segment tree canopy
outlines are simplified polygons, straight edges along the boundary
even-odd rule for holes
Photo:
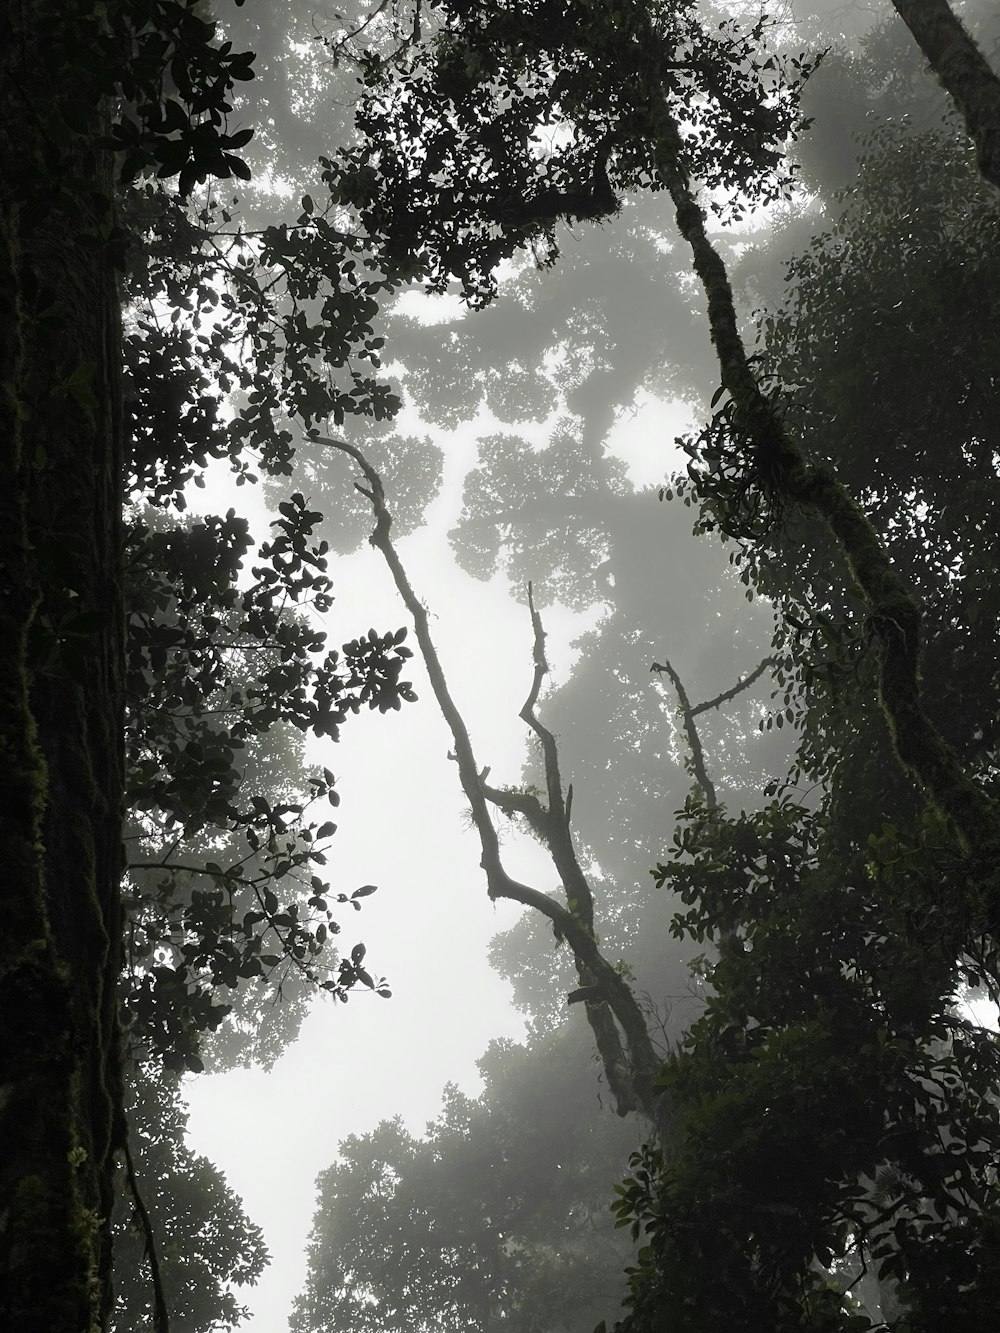
[[[242,25],[273,79],[257,94],[253,58],[193,0],[28,0],[0,14],[0,322],[3,328],[2,814],[7,855],[0,968],[4,1228],[0,1240],[0,1324],[61,1330],[232,1325],[267,1256],[261,1235],[217,1171],[184,1147],[179,1073],[276,1059],[314,991],[391,993],[359,940],[332,947],[375,886],[332,887],[323,873],[339,793],[333,771],[304,764],[303,737],[336,737],[353,714],[412,702],[406,629],[371,627],[334,649],[315,622],[336,593],[330,555],[369,538],[388,564],[414,629],[479,840],[488,893],[530,909],[494,952],[530,1022],[528,1047],[492,1046],[478,1102],[453,1090],[422,1141],[395,1122],[349,1141],[323,1180],[298,1328],[566,1328],[607,1314],[634,1239],[620,1329],[930,1332],[992,1327],[998,1302],[997,1041],[966,1006],[970,993],[998,1001],[996,257],[1000,82],[990,64],[988,14],[958,18],[945,0],[893,0],[901,21],[849,43],[694,0],[415,0],[320,20],[308,59],[269,10]],[[518,784],[491,783],[434,649],[431,617],[396,548],[442,483],[440,444],[395,430],[404,393],[440,429],[487,412],[452,545],[467,572],[526,584],[526,769]],[[624,413],[657,395],[694,420],[656,476],[636,484],[609,445]],[[569,682],[547,696],[544,615],[552,602],[597,613]],[[220,471],[265,493],[275,518],[263,539],[239,513],[187,515],[192,490]],[[519,881],[505,866],[501,821],[526,829],[550,854],[557,893]],[[409,285],[460,301],[431,332],[394,300]],[[641,1130],[591,1116],[583,1016],[608,1102]],[[345,67],[356,81],[354,110],[307,114]],[[351,478],[354,509],[323,514],[309,496]],[[600,1198],[641,1136],[611,1209]],[[264,994],[286,997],[270,1024],[255,1021]],[[287,126],[308,130],[285,159]]]

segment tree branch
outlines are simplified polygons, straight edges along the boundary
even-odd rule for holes
[[[773,664],[773,659],[765,658],[749,675],[715,697],[695,706],[691,705],[684,685],[668,658],[662,664],[654,661],[649,669],[659,674],[668,673],[677,694],[691,758],[691,767],[697,783],[705,796],[707,809],[715,810],[718,804],[716,791],[707,771],[702,744],[694,719],[699,714],[718,707],[732,699],[751,685]]]
[[[459,776],[480,840],[490,899],[504,898],[533,908],[547,917],[557,937],[568,942],[582,987],[587,993],[586,1010],[619,1115],[638,1109],[652,1120],[657,1112],[651,1079],[659,1065],[641,1010],[626,981],[599,951],[594,929],[593,897],[588,882],[579,865],[569,829],[570,801],[563,796],[555,737],[539,721],[534,711],[547,666],[544,653],[544,631],[529,588],[529,604],[534,634],[534,668],[531,686],[520,715],[541,740],[545,766],[548,806],[529,793],[490,787],[475,759],[467,727],[451,695],[430,633],[427,609],[414,592],[391,539],[391,515],[387,507],[381,478],[357,447],[343,441],[317,435],[317,440],[351,456],[361,469],[367,485],[354,484],[371,502],[376,523],[370,541],[382,554],[414,623],[417,640],[436,699],[452,735]],[[488,801],[507,813],[523,814],[549,850],[567,897],[565,906],[551,896],[512,879],[503,867],[497,834],[489,812]]]
[[[696,706],[691,709],[691,715],[696,716],[701,713],[718,707],[734,698],[744,690],[748,688],[760,678],[766,670],[776,665],[773,658],[765,658],[752,673],[737,682],[734,686],[715,697]]]
[[[951,97],[963,119],[968,133],[975,147],[980,174],[1000,190],[1000,80],[962,23],[945,0],[892,0],[893,6],[911,32],[939,81]]]
[[[723,382],[734,403],[734,431],[748,444],[741,494],[752,482],[778,501],[798,503],[823,517],[844,551],[858,592],[867,607],[878,654],[879,698],[899,758],[923,788],[928,798],[951,822],[965,848],[987,859],[995,849],[996,806],[967,774],[920,703],[920,640],[922,613],[916,599],[893,568],[886,545],[858,505],[828,466],[808,466],[801,449],[788,433],[777,405],[763,394],[753,372],[739,331],[733,294],[725,264],[707,235],[704,213],[696,201],[683,161],[683,143],[654,67],[650,67],[645,90],[658,170],[674,202],[678,229],[692,252],[693,266],[707,298],[709,323]]]
[[[710,811],[718,808],[716,791],[707,771],[702,744],[694,719],[695,710],[691,707],[685,687],[669,660],[665,660],[663,664],[654,662],[650,669],[660,674],[665,672],[669,675],[679,700],[681,714],[691,756],[691,767],[697,783],[705,797],[706,805]]]
[[[139,1189],[130,1147],[129,1134],[126,1126],[122,1136],[122,1146],[125,1163],[127,1181],[139,1219],[144,1239],[145,1256],[149,1265],[153,1291],[153,1321],[154,1333],[169,1333],[169,1315],[164,1292],[154,1231],[149,1214]]]

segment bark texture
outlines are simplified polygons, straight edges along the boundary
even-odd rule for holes
[[[99,82],[87,64],[86,25],[100,21],[71,0],[0,0],[0,456],[0,824],[4,859],[0,891],[0,1328],[92,1333],[106,1325],[110,1303],[110,1215],[115,1146],[121,1132],[116,984],[119,976],[123,702],[121,582],[122,428],[118,299],[109,250],[113,227],[110,159],[97,145],[101,129]]]
[[[946,0],[893,0],[893,5],[911,32],[942,85],[953,99],[976,149],[978,164],[983,176],[1000,190],[1000,79]]]

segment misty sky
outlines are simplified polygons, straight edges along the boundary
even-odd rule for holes
[[[367,712],[347,721],[338,744],[310,742],[309,759],[333,769],[342,799],[328,872],[334,890],[349,892],[365,882],[380,886],[361,911],[341,917],[345,945],[364,939],[371,969],[390,979],[392,1000],[361,992],[345,1006],[325,997],[316,1002],[298,1040],[272,1068],[193,1077],[186,1081],[191,1146],[218,1165],[264,1231],[273,1260],[256,1287],[240,1292],[255,1316],[243,1327],[255,1333],[281,1333],[305,1275],[305,1244],[312,1221],[315,1175],[335,1159],[338,1142],[399,1114],[415,1134],[440,1110],[442,1087],[451,1080],[473,1096],[482,1086],[475,1063],[494,1036],[522,1037],[523,1025],[510,1003],[509,988],[488,965],[488,941],[520,914],[514,904],[488,902],[477,835],[469,828],[456,767],[446,758],[452,744],[432,696],[417,656],[410,663],[420,702],[384,716]],[[492,766],[491,781],[517,783],[525,756],[526,729],[518,716],[531,680],[531,627],[521,590],[473,580],[456,567],[446,535],[459,516],[463,475],[472,461],[476,429],[435,435],[447,452],[445,484],[428,511],[426,527],[398,545],[414,587],[432,609],[431,629],[452,689],[469,726],[478,761]],[[408,622],[381,556],[368,548],[332,563],[337,603],[322,622],[334,643],[374,627],[382,630]],[[612,443],[637,486],[665,475],[682,421],[677,413],[651,403],[617,427]],[[580,615],[553,606],[544,613],[552,685],[567,678],[576,656],[570,641],[596,621],[598,611]],[[508,827],[502,845],[507,868],[517,878],[548,891],[559,887],[547,856],[532,840]],[[261,533],[266,517],[256,489],[228,492],[222,476],[217,487],[194,493],[191,500],[208,513],[235,503]],[[630,667],[653,690],[648,661],[638,655]],[[480,434],[495,430],[495,422],[481,421]]]

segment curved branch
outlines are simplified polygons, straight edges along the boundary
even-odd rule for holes
[[[828,466],[808,466],[800,448],[787,431],[777,405],[763,394],[754,374],[739,331],[733,294],[726,266],[708,236],[703,212],[696,200],[683,163],[683,142],[654,70],[647,77],[646,93],[658,169],[673,201],[679,231],[691,250],[693,265],[707,298],[709,324],[724,386],[733,400],[735,426],[748,445],[747,472],[779,499],[812,509],[824,519],[844,551],[856,588],[867,608],[878,652],[880,702],[899,759],[921,785],[930,801],[950,820],[964,846],[981,857],[990,857],[995,849],[996,806],[969,776],[922,706],[920,696],[920,640],[922,612],[914,596],[894,569],[886,546],[862,510]]]
[[[534,893],[526,887],[516,885],[502,867],[497,834],[490,818],[476,761],[465,722],[450,693],[430,632],[427,610],[414,591],[391,539],[392,516],[386,505],[383,485],[380,476],[357,447],[347,442],[316,435],[317,440],[350,455],[361,469],[368,485],[355,484],[356,489],[368,499],[372,506],[376,523],[369,542],[382,553],[401,597],[413,620],[417,639],[435,697],[453,738],[461,785],[469,802],[483,851],[482,866],[486,873],[490,898],[512,897],[515,888]],[[550,900],[552,910],[539,908],[552,918],[565,910],[554,900]]]

